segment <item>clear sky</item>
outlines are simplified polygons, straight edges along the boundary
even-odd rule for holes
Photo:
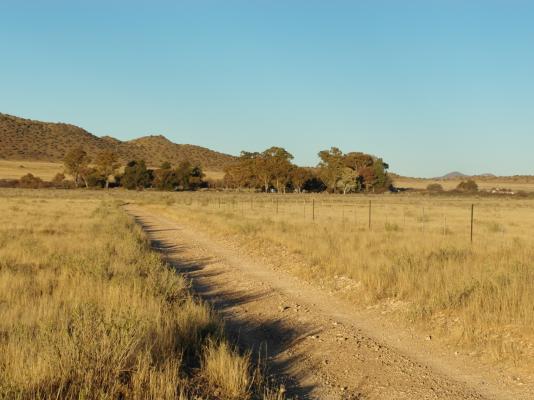
[[[279,145],[293,153],[298,164],[316,165],[318,151],[336,145],[344,151],[363,151],[382,156],[397,173],[414,176],[436,176],[456,169],[465,173],[534,174],[534,1],[412,1],[260,0],[225,1],[0,0],[0,112],[41,120],[71,122],[99,135],[111,135],[124,140],[148,134],[163,134],[178,143],[193,143],[232,154]]]

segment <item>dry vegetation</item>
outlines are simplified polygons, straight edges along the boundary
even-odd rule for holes
[[[16,161],[14,160],[0,160],[0,180],[5,179],[19,179],[23,176],[29,173],[41,178],[46,181],[51,181],[57,173],[65,173],[65,168],[63,163],[43,162],[39,161],[21,160]],[[218,171],[208,170],[203,172],[206,179],[222,179],[225,173]]]
[[[95,200],[96,193],[10,190],[0,192],[0,399],[118,399],[176,399],[197,398],[216,399],[278,398],[278,394],[267,390],[258,371],[252,368],[249,354],[241,355],[226,341],[220,321],[210,308],[196,300],[190,295],[187,283],[152,251],[141,230],[120,209],[116,200],[105,194],[99,196],[102,200]]]
[[[477,177],[473,178],[478,185],[480,190],[490,190],[494,188],[505,188],[516,192],[520,191],[529,192],[534,192],[534,176],[518,176],[516,177]],[[442,186],[444,190],[454,190],[463,179],[426,179],[399,177],[394,177],[395,187],[408,188],[420,190],[425,190],[430,184],[438,184]]]
[[[46,181],[51,181],[55,176],[55,175],[64,171],[64,166],[60,163],[34,161],[22,160],[24,161],[6,160],[0,160],[0,179],[19,179],[26,174],[30,173]]]
[[[534,202],[529,200],[460,198],[437,199],[420,196],[315,196],[315,221],[312,220],[313,197],[308,195],[268,196],[197,194],[161,194],[145,200],[145,204],[158,210],[169,217],[225,237],[232,237],[255,254],[272,259],[292,272],[362,306],[378,305],[404,321],[414,324],[455,349],[464,349],[491,362],[496,362],[532,371],[534,367],[534,268],[534,241],[532,234],[534,227]],[[470,244],[470,211],[472,202],[476,203],[475,209],[474,244]],[[372,229],[368,227],[369,199],[372,199]]]
[[[198,146],[173,143],[162,136],[149,136],[129,141],[121,141],[108,137],[97,137],[77,126],[60,123],[51,123],[36,121],[0,114],[0,159],[11,160],[24,160],[56,162],[61,162],[68,151],[79,146],[83,147],[93,159],[98,152],[105,150],[114,151],[124,163],[134,159],[144,159],[148,166],[155,167],[166,161],[176,164],[181,161],[188,160],[193,163],[199,163],[205,170],[222,171],[223,167],[233,161],[234,157]]]

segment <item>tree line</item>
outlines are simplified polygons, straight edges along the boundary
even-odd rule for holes
[[[132,190],[141,190],[147,188],[170,191],[193,190],[207,187],[282,193],[291,192],[319,192],[342,193],[369,192],[380,193],[392,188],[392,182],[387,172],[389,166],[380,158],[360,152],[344,153],[336,147],[318,152],[320,161],[316,167],[300,167],[293,163],[294,156],[282,147],[272,147],[262,152],[252,152],[242,151],[235,161],[224,168],[224,178],[217,180],[206,180],[201,167],[186,160],[178,162],[174,167],[170,162],[165,162],[157,168],[149,168],[144,160],[132,160],[123,165],[114,151],[102,150],[93,159],[82,147],[69,150],[63,160],[65,174],[57,174],[50,183],[28,173],[16,182],[16,187],[35,188],[49,187],[64,188],[98,188],[121,187]],[[73,179],[66,180],[65,173]]]
[[[390,166],[380,158],[360,152],[354,152],[344,153],[336,147],[318,152],[320,163],[314,168],[305,168],[293,164],[294,156],[281,147],[272,147],[262,152],[251,152],[243,151],[235,162],[225,168],[224,184],[226,188],[239,189],[252,189],[266,192],[273,191],[284,193],[288,191],[301,192],[305,191],[312,192],[328,191],[332,193],[383,192],[391,188],[392,182],[387,172]]]
[[[123,187],[130,190],[141,190],[147,188],[154,188],[160,190],[195,190],[206,184],[203,180],[204,175],[200,166],[191,164],[188,160],[179,162],[174,168],[170,162],[164,162],[159,168],[153,169],[148,168],[144,160],[132,160],[125,165],[122,174],[120,170],[122,166],[116,153],[106,150],[98,153],[95,159],[91,159],[85,150],[81,148],[76,148],[69,151],[64,158],[65,171],[73,178],[74,187],[86,186],[86,188],[95,187],[109,188],[111,184],[115,187]]]

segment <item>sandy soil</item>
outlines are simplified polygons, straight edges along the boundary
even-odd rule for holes
[[[430,339],[399,328],[392,322],[372,311],[356,311],[351,305],[266,263],[258,261],[244,254],[239,248],[172,221],[136,205],[131,204],[124,207],[145,229],[153,244],[179,272],[190,278],[197,294],[211,303],[223,315],[231,334],[242,348],[253,348],[254,353],[267,353],[271,372],[284,383],[290,396],[301,399],[528,399],[534,399],[534,387],[531,383],[490,368],[474,365],[470,359],[448,354]]]

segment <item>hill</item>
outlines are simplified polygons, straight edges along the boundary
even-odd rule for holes
[[[451,172],[440,177],[434,178],[440,180],[461,179],[466,178],[469,176],[457,171],[453,171],[455,172]]]
[[[467,179],[471,178],[472,179],[480,178],[482,179],[487,178],[491,179],[492,178],[497,178],[497,176],[491,173],[486,173],[478,175],[467,175],[460,172],[455,171],[442,176],[434,178],[434,179],[439,180],[450,180]]]
[[[93,157],[101,150],[114,150],[123,162],[135,159],[144,159],[149,166],[157,166],[166,161],[176,164],[181,161],[186,160],[200,164],[205,170],[220,171],[229,163],[233,161],[235,157],[198,146],[174,143],[163,136],[148,136],[128,141],[122,141],[108,136],[98,137],[77,126],[69,124],[44,122],[25,119],[0,113],[0,159],[11,160],[31,160],[53,162],[61,162],[68,151],[73,148],[81,146]]]

